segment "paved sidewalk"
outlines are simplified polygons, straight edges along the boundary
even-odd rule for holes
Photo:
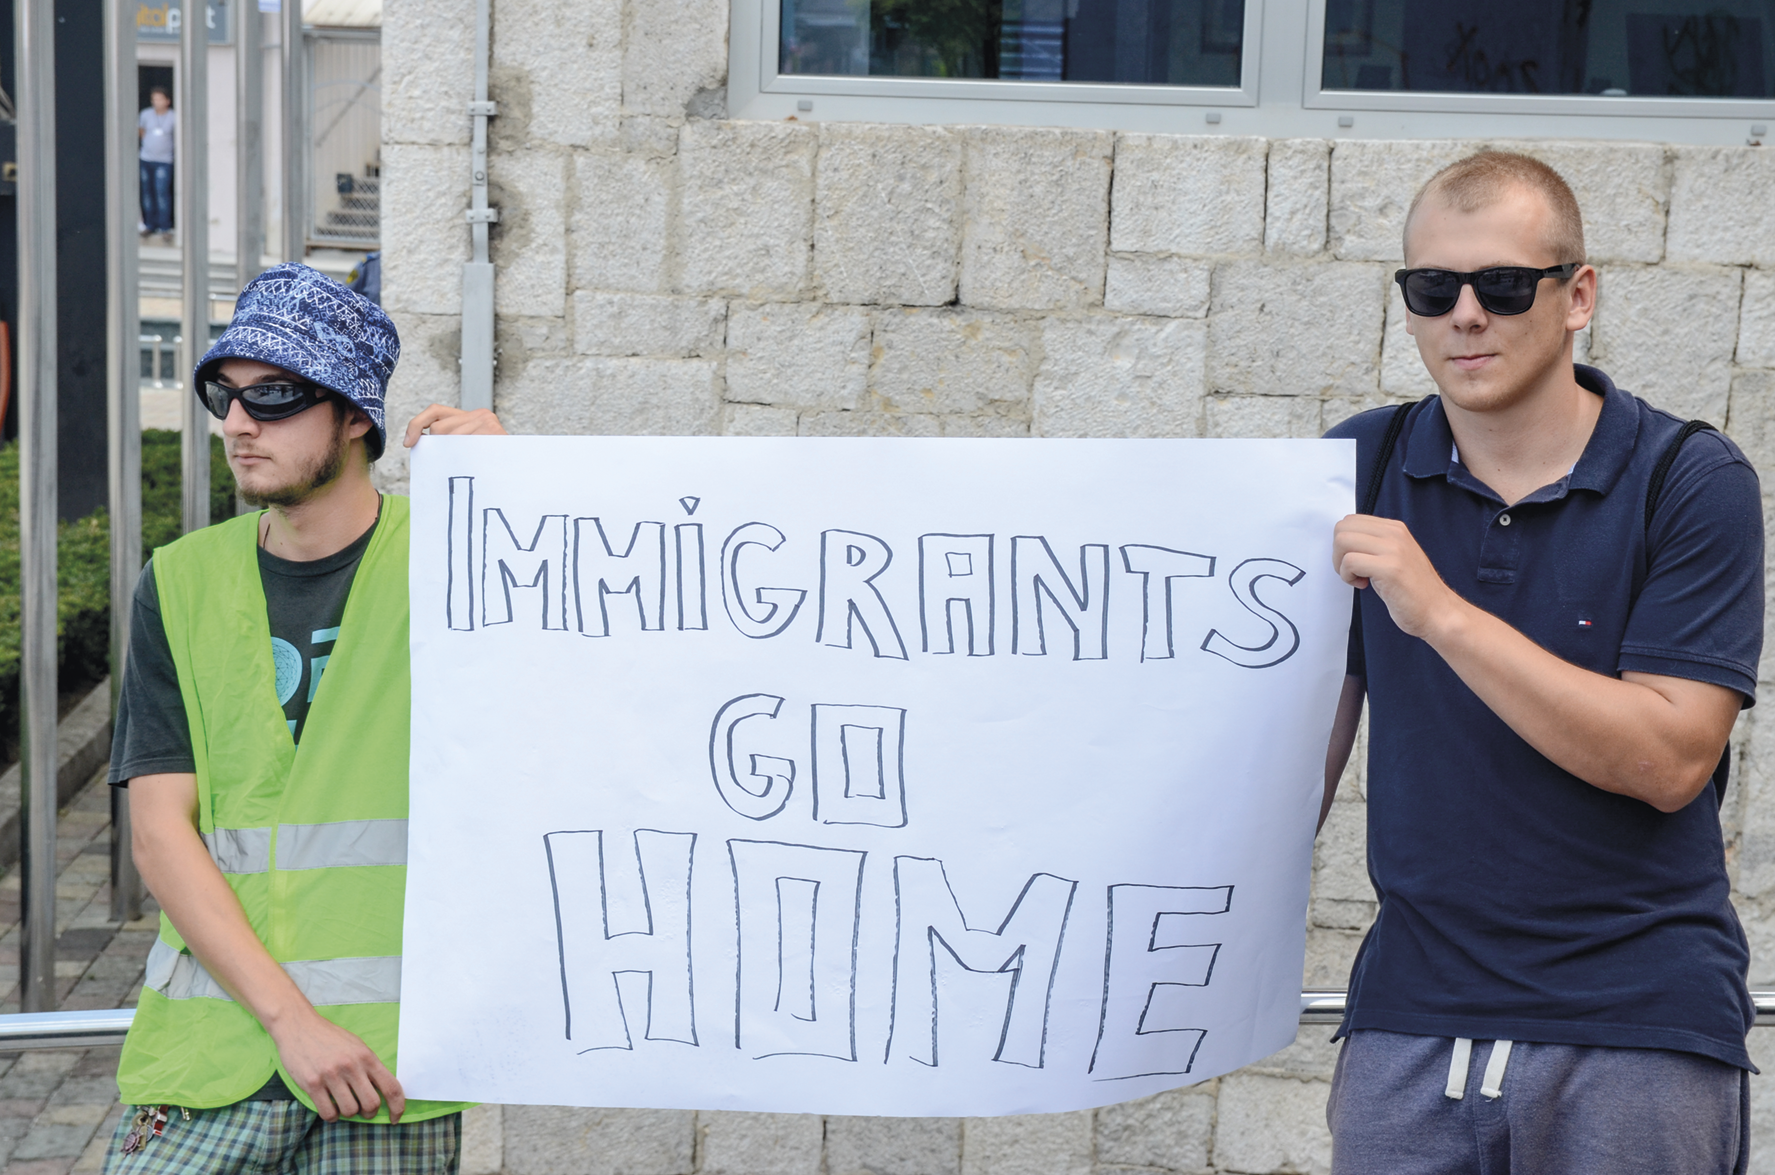
[[[158,912],[151,899],[145,902],[142,919],[125,924],[110,921],[109,848],[109,792],[101,769],[60,815],[57,848],[57,991],[60,1009],[94,1009],[134,1006],[140,990],[145,960],[156,932]],[[100,1170],[105,1147],[121,1113],[115,1079],[118,1048],[0,1054],[0,1167],[6,1175],[63,1175]],[[20,877],[16,866],[0,877],[0,1012],[18,1012],[18,956]]]

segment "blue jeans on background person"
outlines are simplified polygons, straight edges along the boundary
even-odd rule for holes
[[[173,164],[169,162],[158,162],[139,160],[142,220],[148,233],[171,233],[173,226]]]

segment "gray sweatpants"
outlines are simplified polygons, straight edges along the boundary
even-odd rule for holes
[[[1326,1115],[1333,1137],[1332,1175],[1730,1175],[1744,1170],[1748,1155],[1748,1072],[1699,1055],[1666,1050],[1587,1047],[1516,1041],[1506,1052],[1494,1041],[1473,1041],[1464,1068],[1456,1059],[1456,1040],[1364,1029],[1346,1038],[1337,1063]]]

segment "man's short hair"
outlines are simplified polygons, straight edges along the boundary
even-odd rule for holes
[[[171,93],[169,88],[163,85],[156,84],[152,86],[149,91],[150,95],[157,94],[167,97],[170,103],[171,97]]]
[[[1556,264],[1587,261],[1580,207],[1568,184],[1557,171],[1540,160],[1514,152],[1484,151],[1448,165],[1429,179],[1414,197],[1406,222],[1406,235],[1417,210],[1427,197],[1434,196],[1458,211],[1470,213],[1498,202],[1510,189],[1523,188],[1541,195],[1553,214],[1548,245]]]

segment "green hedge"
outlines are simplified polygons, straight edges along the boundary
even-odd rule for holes
[[[88,687],[104,677],[109,667],[109,541],[107,512],[102,508],[82,519],[60,524],[58,539],[58,632],[60,689],[65,693]],[[9,752],[16,745],[19,720],[20,616],[20,543],[18,509],[18,451],[15,443],[0,448],[0,740]],[[180,433],[166,430],[145,430],[142,437],[143,556],[178,537],[182,527]],[[227,466],[221,437],[211,437],[211,517],[220,520],[234,513],[234,483]]]

